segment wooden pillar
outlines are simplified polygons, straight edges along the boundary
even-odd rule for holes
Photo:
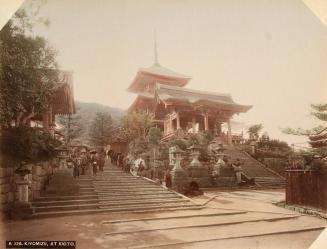
[[[195,133],[196,132],[195,128],[196,130],[195,124],[196,126],[195,118],[193,115],[192,120],[192,133]]]
[[[180,115],[177,111],[176,117],[177,125],[177,129],[180,129],[181,128],[180,123]]]
[[[208,115],[206,112],[204,115],[204,130],[207,131],[209,130],[209,122]]]
[[[221,123],[220,122],[216,122],[216,133],[217,135],[221,135],[222,130],[221,125]]]
[[[170,134],[173,130],[172,127],[173,129],[172,118],[170,114],[169,113],[169,132]]]
[[[228,135],[227,133],[228,139],[228,144],[232,144],[232,134],[230,121],[229,119],[227,123],[228,127]]]

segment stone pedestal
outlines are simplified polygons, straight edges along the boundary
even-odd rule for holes
[[[22,179],[16,181],[16,184],[18,192],[18,200],[15,201],[12,208],[11,209],[11,214],[12,218],[26,218],[33,214],[35,212],[34,211],[29,200],[29,186],[31,182],[22,177],[21,176]]]
[[[179,168],[173,169],[171,172],[172,184],[172,188],[178,192],[183,193],[184,191],[188,186],[190,182],[190,180],[186,172],[181,167]]]
[[[182,158],[180,154],[184,152],[177,147],[176,146],[173,150],[169,149],[171,150],[169,151],[173,151],[174,159],[175,160],[174,167],[171,172],[172,184],[172,188],[178,192],[183,193],[188,186],[190,182],[190,180],[185,170],[181,167],[180,163]]]
[[[196,151],[192,153],[193,158],[190,164],[187,169],[189,177],[194,181],[198,183],[199,187],[206,187],[211,186],[211,179],[207,169],[205,168],[199,160],[198,157],[199,159],[200,152],[198,151]]]

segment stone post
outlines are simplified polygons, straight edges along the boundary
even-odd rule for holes
[[[250,143],[251,149],[251,155],[255,155],[256,153],[256,143],[253,139]]]

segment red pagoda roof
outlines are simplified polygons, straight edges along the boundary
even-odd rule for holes
[[[138,92],[143,91],[144,87],[148,84],[153,84],[153,85],[157,82],[164,84],[178,86],[182,87],[186,85],[189,81],[191,77],[173,71],[169,69],[164,67],[157,63],[154,63],[151,67],[138,69],[139,70],[131,85],[126,89],[132,92]]]
[[[234,102],[232,98],[229,94],[215,93],[184,88],[180,87],[163,85],[161,84],[157,84],[156,91],[156,97],[159,102],[161,101],[166,104],[171,103],[176,103],[176,102],[185,104],[190,105],[209,105],[213,107],[216,107],[233,110],[235,113],[246,112],[253,107],[249,105],[241,105]]]

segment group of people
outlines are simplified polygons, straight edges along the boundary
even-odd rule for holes
[[[71,165],[73,169],[73,174],[74,178],[78,178],[81,175],[88,175],[93,176],[97,175],[98,171],[103,171],[104,166],[107,155],[105,151],[101,151],[99,152],[95,150],[84,150],[80,151],[76,151],[72,152],[67,160],[68,165]]]

